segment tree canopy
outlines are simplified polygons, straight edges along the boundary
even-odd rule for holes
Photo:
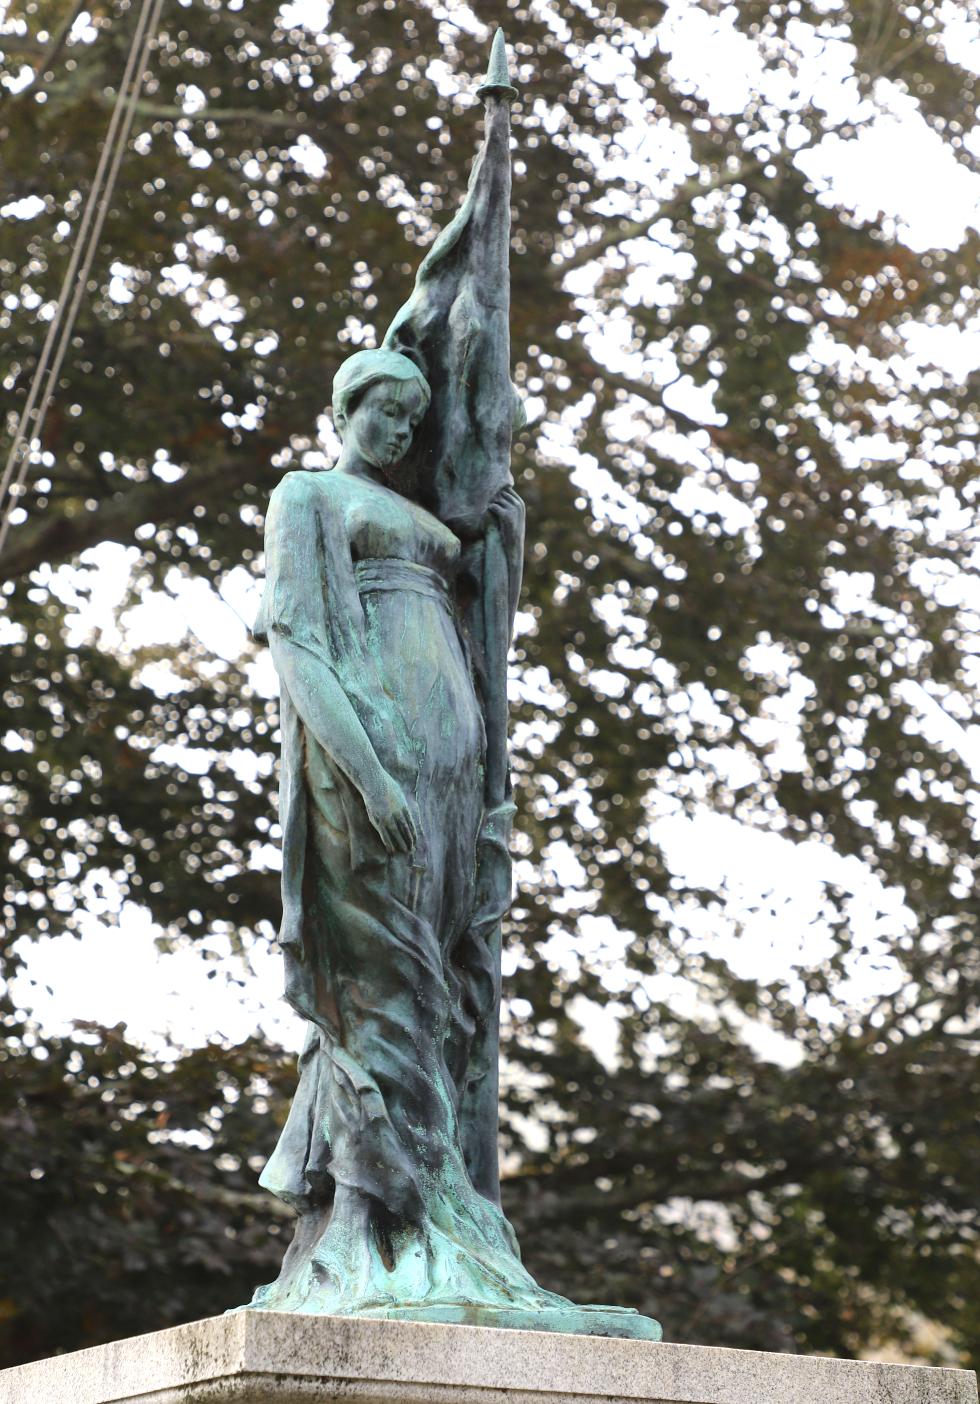
[[[832,170],[914,130],[947,187],[969,181],[971,88],[948,4],[830,0],[452,6],[424,0],[167,0],[131,144],[55,398],[7,546],[0,640],[6,731],[0,763],[5,865],[3,975],[13,978],[33,937],[73,932],[99,885],[148,909],[165,948],[220,938],[230,950],[269,940],[279,917],[274,818],[277,706],[258,681],[256,645],[227,660],[189,634],[177,650],[125,630],[113,640],[75,626],[109,541],[132,549],[126,609],[148,594],[260,575],[264,502],[285,469],[324,461],[330,379],[343,356],[378,341],[467,180],[491,26],[506,26],[516,86],[512,344],[532,423],[515,448],[515,477],[528,505],[528,566],[513,673],[520,890],[509,925],[503,1138],[508,1206],[535,1276],[577,1300],[621,1301],[663,1319],[668,1339],[849,1355],[887,1345],[963,1361],[979,1342],[977,784],[969,762],[977,687],[976,409],[970,384],[944,351],[976,325],[976,230],[918,236],[868,194],[843,194]],[[285,1222],[253,1183],[292,1088],[288,1058],[259,1039],[154,1057],[119,1029],[48,1033],[8,993],[0,1079],[4,1182],[0,1335],[5,1364],[223,1310],[276,1270]],[[0,28],[0,321],[6,454],[63,274],[135,23],[129,0],[96,0],[84,11],[47,0],[10,0]],[[771,968],[738,955],[747,913],[735,880],[673,858],[663,824],[688,818],[718,846],[750,834],[774,865],[801,850],[829,855],[805,932],[777,908]],[[616,1047],[600,1058],[583,1028],[583,1008],[613,1019]]]

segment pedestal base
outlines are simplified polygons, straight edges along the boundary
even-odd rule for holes
[[[965,1371],[869,1363],[507,1329],[244,1311],[0,1372],[0,1404],[288,1404],[351,1404],[664,1404],[977,1404],[976,1377]]]
[[[658,1342],[662,1340],[662,1328],[656,1320],[641,1315],[634,1310],[603,1306],[573,1306],[539,1310],[509,1308],[448,1306],[389,1308],[360,1313],[360,1319],[374,1319],[474,1326],[486,1328],[621,1338]]]

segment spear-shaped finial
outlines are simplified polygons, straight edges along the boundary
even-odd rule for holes
[[[511,101],[518,96],[517,91],[511,84],[507,57],[505,36],[503,30],[498,28],[493,41],[488,70],[484,83],[477,91],[479,97],[497,96]]]

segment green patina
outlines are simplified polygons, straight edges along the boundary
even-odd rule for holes
[[[267,585],[256,633],[268,640],[281,682],[283,878],[283,944],[287,1000],[309,1024],[296,1097],[261,1183],[298,1211],[297,1229],[277,1281],[256,1291],[252,1308],[555,1330],[660,1339],[658,1323],[625,1309],[576,1305],[539,1287],[521,1264],[516,1238],[500,1207],[497,1156],[500,924],[512,896],[508,840],[513,812],[507,762],[506,664],[522,571],[525,514],[510,474],[511,438],[520,407],[509,376],[510,85],[503,36],[497,34],[485,85],[486,133],[464,202],[421,266],[413,293],[378,350],[352,356],[337,374],[332,402],[343,451],[331,472],[290,472],[272,495],[266,526]]]

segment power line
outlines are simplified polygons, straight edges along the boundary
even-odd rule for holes
[[[101,235],[121,162],[127,145],[149,57],[164,0],[143,0],[136,24],[118,94],[62,286],[0,482],[0,507],[4,507],[0,530],[0,553],[4,548],[12,517],[25,482],[30,462],[30,443],[39,439],[71,337]]]

